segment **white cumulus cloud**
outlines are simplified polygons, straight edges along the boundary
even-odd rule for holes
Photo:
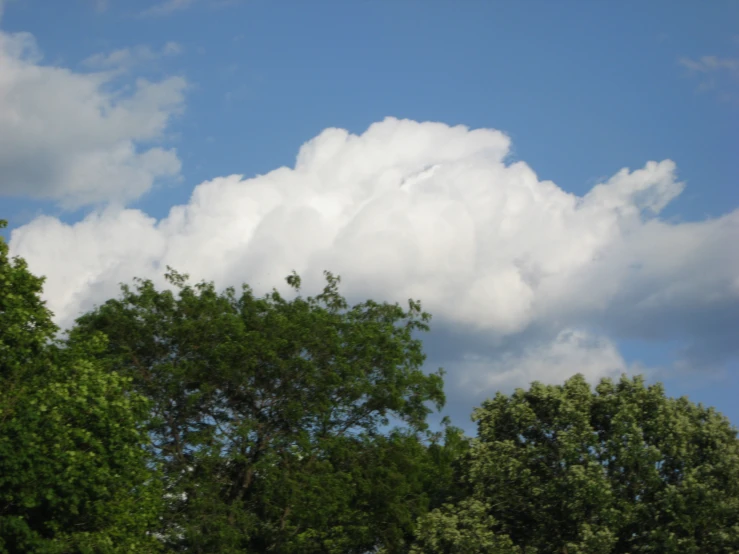
[[[41,64],[42,57],[33,36],[27,33],[0,33],[0,195],[16,195],[55,200],[70,208],[102,202],[126,203],[146,193],[157,179],[177,177],[181,164],[175,150],[158,145],[172,117],[182,111],[186,81],[174,76],[154,83],[140,78],[127,91],[126,84],[117,87],[113,81],[116,72],[77,73],[65,68]],[[175,47],[171,45],[164,50],[170,51]]]
[[[11,251],[25,257],[34,271],[48,276],[45,295],[59,322],[66,326],[82,311],[117,294],[119,283],[140,275],[160,282],[166,265],[225,286],[249,282],[261,293],[280,282],[293,269],[317,287],[325,268],[344,277],[344,292],[357,301],[368,297],[402,301],[419,297],[440,326],[480,337],[476,348],[459,350],[468,357],[448,368],[455,382],[485,387],[581,372],[596,377],[630,370],[614,346],[621,337],[680,342],[696,362],[710,352],[718,363],[739,353],[729,333],[739,325],[739,210],[703,222],[673,223],[659,219],[659,212],[682,191],[673,161],[649,162],[637,170],[624,169],[583,196],[571,195],[553,182],[540,180],[527,163],[507,161],[511,141],[499,131],[388,118],[359,135],[329,128],[300,148],[295,165],[250,178],[232,174],[197,185],[188,204],[174,207],[160,222],[134,209],[113,209],[97,212],[70,226],[50,217],[41,217],[12,232]],[[529,348],[508,349],[510,342],[525,339],[536,330]],[[493,369],[483,375],[481,362]]]

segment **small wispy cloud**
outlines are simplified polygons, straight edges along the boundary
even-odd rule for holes
[[[204,9],[215,10],[233,7],[243,5],[246,0],[209,0],[206,2],[200,2],[200,0],[164,0],[151,7],[146,9],[138,14],[142,17],[166,17],[176,12],[183,11],[191,7],[197,3],[202,4]]]
[[[11,0],[0,0],[0,21],[2,21],[3,14],[7,5]]]
[[[699,78],[698,92],[715,91],[722,100],[732,103],[739,104],[739,58],[708,55],[697,58],[680,58],[678,61],[680,65],[688,70],[690,75]]]
[[[96,12],[101,13],[106,11],[109,7],[109,0],[91,0],[93,8]]]
[[[739,58],[723,58],[715,56],[704,56],[698,59],[682,58],[678,61],[682,66],[694,72],[707,73],[711,73],[719,71],[727,71],[731,73],[735,73],[739,72]]]
[[[140,16],[147,17],[157,17],[166,16],[179,11],[184,10],[192,6],[197,0],[165,0],[141,12]]]
[[[129,48],[118,49],[108,53],[99,53],[89,57],[83,61],[83,65],[89,68],[99,70],[111,70],[121,72],[126,72],[130,70],[134,67],[142,64],[155,62],[161,59],[173,56],[180,54],[183,50],[182,46],[176,42],[171,41],[166,43],[160,50],[155,50],[150,47],[145,45],[141,45]]]

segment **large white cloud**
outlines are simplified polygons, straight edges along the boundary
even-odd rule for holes
[[[316,286],[324,269],[341,274],[349,297],[399,300],[419,297],[440,326],[469,331],[495,350],[459,349],[467,357],[457,364],[457,384],[496,388],[503,382],[521,382],[582,371],[593,377],[629,370],[612,341],[632,337],[679,342],[695,352],[720,350],[718,361],[736,355],[737,345],[726,337],[739,322],[739,210],[716,219],[686,224],[659,220],[659,211],[683,190],[672,161],[650,162],[634,172],[624,169],[580,198],[537,176],[524,162],[508,163],[509,138],[497,131],[389,118],[358,136],[330,128],[300,148],[295,166],[248,179],[235,175],[214,179],[196,187],[188,204],[175,207],[159,222],[136,210],[113,209],[97,212],[71,226],[46,216],[12,231],[11,250],[25,257],[34,271],[48,276],[46,298],[61,324],[68,324],[79,312],[116,294],[119,284],[139,275],[160,281],[166,264],[223,286],[248,282],[263,292],[294,269]],[[535,332],[529,350],[505,346]],[[480,360],[491,368],[482,378]]]
[[[179,77],[170,77],[155,83],[140,79],[132,83],[118,83],[119,68],[93,73],[77,73],[64,68],[41,64],[41,57],[33,36],[27,33],[0,33],[0,195],[19,195],[57,200],[68,208],[99,202],[116,202],[123,204],[146,193],[158,178],[172,178],[179,174],[180,162],[175,151],[158,145],[173,115],[181,112],[186,81]]]

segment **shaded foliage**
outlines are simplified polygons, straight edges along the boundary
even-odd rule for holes
[[[187,284],[187,277],[171,270],[166,276],[175,290],[158,291],[150,281],[138,280],[134,289],[124,285],[122,298],[111,300],[80,319],[70,336],[71,346],[98,331],[109,336],[108,350],[97,358],[111,369],[132,378],[137,389],[154,403],[149,425],[157,455],[163,462],[171,501],[166,519],[169,548],[191,552],[363,552],[379,544],[399,549],[411,535],[416,517],[425,511],[431,494],[442,482],[434,472],[434,458],[422,442],[429,440],[426,421],[431,405],[444,403],[441,373],[427,374],[420,370],[425,358],[414,331],[427,329],[428,315],[412,300],[408,308],[369,301],[350,307],[338,291],[339,280],[328,272],[326,288],[316,297],[285,299],[277,291],[258,299],[246,285],[238,295],[232,287],[219,294],[212,283]],[[300,279],[294,274],[287,281],[299,292]],[[400,427],[389,433],[391,419]]]

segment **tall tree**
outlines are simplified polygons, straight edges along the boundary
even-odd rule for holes
[[[9,258],[7,245],[0,236],[0,418],[0,553],[34,552],[43,553],[156,551],[159,544],[150,532],[156,522],[161,497],[143,445],[147,438],[141,422],[146,410],[144,397],[130,393],[126,379],[116,373],[108,373],[87,358],[105,348],[104,337],[93,336],[70,349],[59,349],[54,339],[57,329],[41,297],[43,279],[30,274],[24,259]]]
[[[111,369],[133,378],[136,388],[153,402],[150,429],[158,456],[164,462],[171,508],[165,520],[170,549],[192,552],[365,552],[380,544],[398,550],[412,533],[415,518],[425,511],[433,486],[435,458],[422,443],[431,404],[443,404],[442,373],[426,374],[421,370],[425,357],[414,331],[427,330],[429,317],[414,300],[406,310],[398,305],[369,301],[350,307],[338,290],[339,279],[326,272],[327,286],[316,297],[286,299],[276,292],[257,298],[246,284],[239,295],[233,288],[217,293],[213,283],[188,284],[186,276],[170,270],[166,277],[175,290],[157,290],[151,281],[137,280],[134,288],[123,286],[121,298],[109,301],[78,320],[70,339],[70,345],[99,330],[109,337],[108,349],[101,357]],[[301,280],[294,273],[287,282],[299,292]],[[398,429],[389,433],[391,421]]]
[[[580,374],[559,387],[534,383],[528,391],[519,389],[511,396],[499,394],[475,411],[479,434],[461,463],[459,479],[466,492],[463,499],[432,512],[422,520],[416,548],[424,552],[487,552],[627,554],[654,552],[705,554],[739,552],[739,443],[736,430],[715,410],[691,403],[685,398],[667,398],[661,385],[646,386],[642,378],[622,378],[617,384],[605,378],[593,391]]]

